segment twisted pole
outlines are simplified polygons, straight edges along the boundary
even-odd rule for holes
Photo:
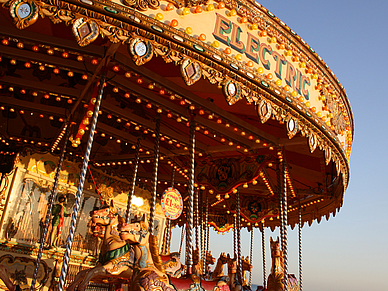
[[[203,216],[204,214],[204,209],[202,203],[201,206],[199,208],[199,219],[200,229],[199,227],[200,233],[200,244],[201,256],[201,260],[203,275],[205,274],[204,266],[205,264],[205,242],[206,244],[205,237],[205,230],[204,221],[205,221]],[[203,201],[203,191],[200,191],[199,194],[199,201]]]
[[[60,172],[62,168],[64,157],[66,152],[67,142],[69,138],[70,130],[68,124],[66,127],[66,132],[65,136],[64,143],[61,154],[58,164],[55,176],[54,181],[53,189],[48,202],[48,207],[45,220],[44,228],[41,239],[34,272],[30,290],[33,291],[35,287],[38,272],[40,263],[47,234],[53,206],[55,199],[57,195],[57,190],[59,179]],[[2,177],[3,180],[3,174]]]
[[[263,265],[263,284],[265,290],[266,288],[266,261],[265,244],[265,231],[264,220],[262,220],[262,247]]]
[[[250,256],[249,258],[251,264],[253,261],[253,243],[254,233],[254,229],[252,226],[251,230],[251,234],[250,249]],[[251,287],[252,277],[252,269],[249,274],[249,287]]]
[[[74,204],[70,227],[69,231],[69,235],[67,240],[66,249],[63,259],[63,263],[58,287],[59,291],[63,291],[67,274],[74,234],[76,228],[76,224],[81,201],[81,197],[83,190],[88,164],[93,142],[93,140],[100,108],[103,92],[105,80],[105,73],[103,73],[100,78],[99,91],[95,105],[86,149],[81,170],[79,183],[76,195],[76,199]]]
[[[209,249],[209,227],[208,223],[209,213],[209,203],[208,194],[206,194],[205,211],[205,229],[206,239],[206,243],[205,254]]]
[[[287,189],[286,168],[285,158],[283,155],[282,166],[282,186],[283,192],[282,190],[283,202],[283,217],[282,221],[283,227],[283,238],[282,247],[284,263],[284,291],[288,291],[288,244],[287,225],[288,221],[287,220],[288,213],[287,212]]]
[[[135,192],[136,181],[137,177],[139,161],[140,147],[140,143],[141,139],[140,136],[137,140],[136,147],[136,152],[135,159],[134,170],[131,188],[128,194],[127,208],[126,213],[126,223],[130,223],[131,207],[132,199]]]
[[[156,204],[157,189],[158,173],[159,156],[160,140],[160,131],[161,117],[159,113],[156,117],[155,132],[154,155],[154,163],[152,187],[151,197],[150,212],[149,231],[152,235],[153,234],[154,226],[154,220]]]
[[[301,206],[299,202],[298,212],[299,212],[298,218],[299,218],[298,225],[298,229],[299,247],[299,290],[301,291],[303,290],[302,277],[302,215]]]
[[[168,254],[170,253],[171,237],[171,220],[168,218],[166,218],[166,227],[164,243],[163,248],[163,252],[164,254]],[[176,168],[172,167],[171,187],[174,187],[175,181],[175,169]]]
[[[200,247],[199,246],[199,214],[198,216],[199,210],[199,192],[198,187],[195,191],[194,200],[194,210],[195,214],[194,217],[195,235],[195,239],[196,243],[195,245],[199,252]]]
[[[240,196],[240,192],[238,188],[237,191],[236,195],[237,211],[237,240],[238,258],[237,256],[238,262],[237,269],[239,282],[241,283],[242,281],[242,277],[241,258],[241,213]]]
[[[188,194],[189,196],[187,208],[187,217],[186,240],[186,256],[187,274],[192,274],[193,261],[192,258],[192,237],[193,215],[193,204],[194,188],[194,184],[195,148],[195,123],[192,118],[189,125],[190,129],[190,140],[189,157],[190,161],[189,172],[189,185]]]

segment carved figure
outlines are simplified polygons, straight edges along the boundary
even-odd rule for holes
[[[161,257],[166,274],[167,274],[171,277],[180,278],[185,268],[184,269],[185,266],[181,263],[180,259],[180,255],[179,252],[175,252],[167,255],[161,255]]]
[[[267,291],[284,291],[284,269],[283,254],[281,250],[280,251],[280,247],[279,236],[274,242],[271,236],[270,242],[272,262],[271,274],[269,276],[267,282]],[[292,274],[288,274],[287,282],[288,286],[287,290],[291,291],[295,291],[299,290],[298,283],[296,277]]]
[[[243,274],[242,285],[244,290],[250,290],[250,288],[248,280],[246,274],[247,270],[249,272],[251,272],[253,267],[249,260],[249,259],[248,255],[246,258],[242,257],[242,276]]]
[[[67,203],[67,199],[65,195],[61,195],[58,199],[59,203],[54,205],[52,211],[52,227],[49,246],[52,247],[57,247],[57,243],[60,236],[61,235],[64,222],[64,218],[69,216],[71,215],[67,213],[65,204]]]
[[[138,244],[134,245],[134,248],[137,260],[136,259],[132,280],[130,280],[130,285],[133,291],[149,291],[156,288],[162,291],[171,291],[176,290],[180,291],[195,290],[202,291],[206,290],[223,291],[229,291],[229,287],[227,286],[225,277],[209,281],[202,280],[199,276],[192,274],[187,277],[176,278],[172,277],[168,278],[163,269],[162,261],[158,252],[157,242],[157,238],[148,232],[148,224],[144,219],[140,223],[126,224],[124,223],[120,229],[120,237],[124,240],[138,241]]]
[[[228,259],[225,253],[221,253],[219,259],[218,257],[217,262],[214,270],[211,277],[213,278],[217,278],[222,277],[224,276],[223,271],[223,266],[227,263]]]
[[[240,291],[242,290],[242,286],[238,278],[237,273],[237,260],[235,256],[233,259],[232,259],[229,254],[227,255],[228,273],[229,280],[228,284],[231,291]]]
[[[96,267],[82,271],[76,276],[75,280],[71,283],[67,289],[68,291],[72,291],[76,289],[81,291],[85,290],[90,280],[94,280],[103,278],[110,280],[120,278],[124,278],[128,279],[132,278],[134,263],[135,265],[135,252],[130,243],[121,239],[118,230],[118,225],[124,221],[118,214],[112,202],[111,206],[105,206],[100,209],[92,211],[90,214],[92,218],[92,223],[103,226],[105,229],[98,262]],[[137,243],[137,241],[131,241],[131,243]]]

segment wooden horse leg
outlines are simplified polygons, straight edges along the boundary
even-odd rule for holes
[[[98,266],[89,270],[82,280],[78,286],[78,291],[84,291],[86,288],[90,280],[97,276],[106,275],[107,273],[107,272],[104,266]]]
[[[85,269],[77,274],[73,282],[68,286],[67,291],[71,291],[75,290],[77,286],[85,277],[88,272],[92,270],[93,269]]]

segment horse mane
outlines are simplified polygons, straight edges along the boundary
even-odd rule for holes
[[[161,257],[159,253],[158,244],[158,238],[152,234],[150,234],[149,239],[149,246],[151,253],[151,254],[153,261],[154,264],[157,269],[162,272],[165,273],[165,269],[163,265],[163,263]]]

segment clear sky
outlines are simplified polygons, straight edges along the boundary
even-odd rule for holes
[[[388,290],[388,200],[387,189],[388,177],[387,162],[388,134],[387,124],[388,98],[387,93],[388,83],[388,1],[380,0],[361,1],[357,0],[337,0],[317,1],[295,0],[291,1],[277,0],[258,1],[284,22],[304,39],[326,62],[345,88],[351,104],[355,122],[355,137],[350,161],[351,169],[350,183],[346,192],[344,204],[339,213],[327,221],[323,219],[319,225],[315,221],[310,228],[307,224],[303,229],[303,290],[308,291],[379,291]],[[261,233],[256,229],[254,233],[253,272],[253,284],[263,284],[262,269]],[[233,249],[231,234],[222,236],[211,231],[210,248],[216,258],[221,251],[232,253]],[[298,246],[297,229],[289,230],[289,272],[298,275]],[[271,262],[269,247],[269,235],[276,237],[279,232],[271,233],[266,229],[267,276],[270,270]],[[249,255],[249,234],[243,229],[243,256]],[[175,229],[171,251],[179,251],[180,232]]]

